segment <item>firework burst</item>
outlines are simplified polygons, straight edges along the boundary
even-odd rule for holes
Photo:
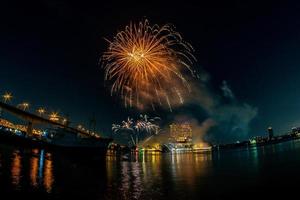
[[[190,88],[186,78],[188,74],[194,74],[191,66],[195,60],[192,54],[193,50],[192,46],[184,41],[179,33],[175,31],[173,26],[168,24],[161,27],[157,25],[151,26],[147,20],[137,23],[131,23],[122,31],[118,32],[112,41],[108,40],[109,44],[109,49],[102,55],[102,65],[105,70],[105,80],[111,83],[111,95],[116,94],[121,96],[124,101],[125,106],[135,107],[144,109],[150,106],[154,109],[156,105],[167,106],[171,109],[172,105],[184,102],[184,95]]]
[[[153,118],[150,118],[146,115],[140,115],[140,117],[138,120],[134,120],[128,117],[126,121],[122,121],[122,123],[120,124],[112,124],[112,131],[117,134],[118,133],[123,132],[128,133],[130,137],[132,142],[134,145],[138,145],[139,141],[140,138],[141,140],[142,135],[140,134],[144,133],[143,137],[147,137],[146,138],[150,136],[157,135],[160,129],[160,127],[156,124],[154,123],[160,120],[161,119],[157,117]]]

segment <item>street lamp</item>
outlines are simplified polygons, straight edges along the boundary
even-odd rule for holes
[[[66,118],[62,118],[62,123],[65,125],[67,125],[68,121],[68,119]]]
[[[5,92],[4,96],[3,94],[2,96],[4,103],[10,102],[13,97],[11,93],[9,92]]]
[[[30,104],[28,102],[24,102],[20,104],[19,105],[19,106],[22,110],[23,108],[23,111],[27,110],[29,108]]]
[[[42,108],[40,108],[36,111],[40,114],[38,115],[41,116],[45,113],[45,109],[41,107]]]
[[[52,112],[49,116],[49,120],[57,122],[58,120],[59,122],[59,116],[57,112]]]
[[[12,95],[10,92],[5,92],[4,96],[3,94],[2,97],[4,103],[10,102],[13,96]],[[0,109],[0,116],[2,119],[3,115],[3,111],[1,107]]]

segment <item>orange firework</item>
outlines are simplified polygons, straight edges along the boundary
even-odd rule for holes
[[[121,96],[124,101],[125,106],[133,106],[142,109],[150,106],[154,109],[155,105],[167,106],[171,109],[172,105],[184,102],[184,92],[191,90],[185,76],[193,73],[191,66],[195,59],[192,54],[193,50],[190,44],[184,42],[180,34],[174,30],[173,26],[168,24],[161,27],[157,25],[150,26],[148,20],[145,21],[137,23],[130,23],[130,25],[125,27],[125,30],[118,32],[112,41],[107,40],[109,43],[109,47],[102,57],[102,63],[105,70],[105,80],[111,82],[111,94],[117,94]]]

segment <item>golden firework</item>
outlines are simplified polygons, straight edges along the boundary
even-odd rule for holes
[[[166,105],[171,109],[171,105],[184,102],[184,93],[191,90],[185,76],[193,73],[191,66],[195,60],[192,46],[184,41],[179,33],[175,31],[173,26],[168,24],[161,27],[157,25],[150,26],[148,20],[145,21],[137,23],[131,23],[122,31],[118,32],[112,41],[108,40],[109,44],[109,49],[102,55],[102,63],[105,70],[105,80],[111,83],[111,94],[117,94],[121,96],[124,101],[125,106],[134,106],[142,109],[152,105],[153,109],[157,103],[162,106]]]

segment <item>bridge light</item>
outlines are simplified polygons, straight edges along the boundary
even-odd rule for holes
[[[44,108],[43,109],[42,107],[37,110],[37,111],[41,117],[45,112],[46,112]]]
[[[59,122],[59,117],[58,112],[52,112],[49,116],[49,120],[57,122],[58,120]]]
[[[81,130],[83,127],[83,126],[79,124],[77,127],[77,129]]]
[[[24,102],[20,104],[19,103],[18,107],[25,111],[26,110],[29,108],[30,104],[26,102]]]
[[[66,125],[68,121],[68,119],[67,118],[63,118],[62,121],[63,124]]]
[[[9,92],[5,92],[4,96],[3,94],[2,96],[4,103],[10,102],[13,97],[11,93]]]

